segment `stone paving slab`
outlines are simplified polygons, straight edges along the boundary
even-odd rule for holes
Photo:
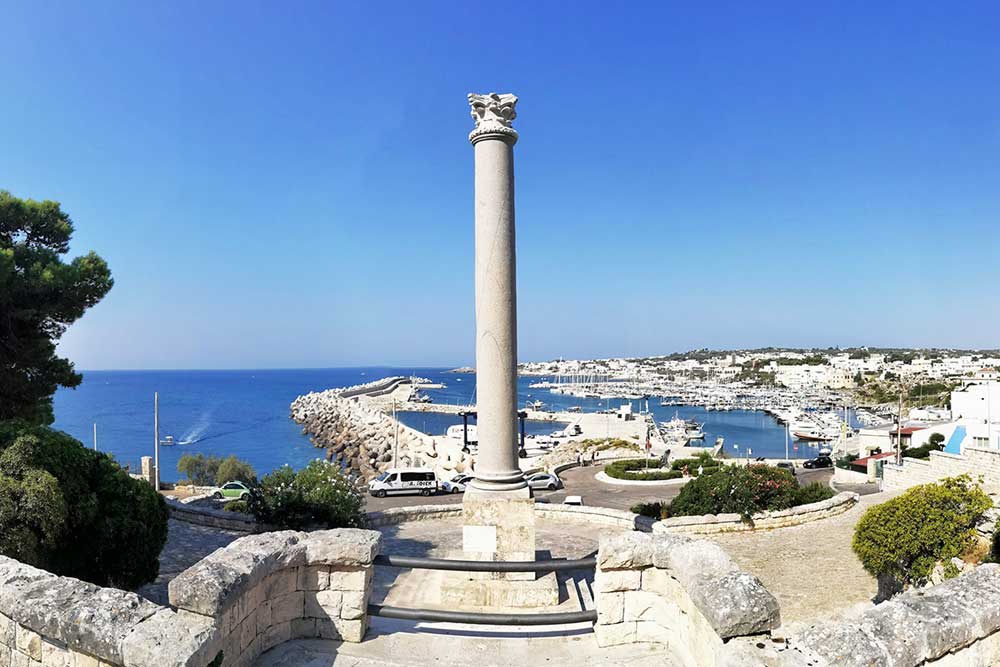
[[[666,656],[663,647],[646,644],[614,647],[603,649],[598,647],[592,631],[566,635],[569,626],[538,627],[536,632],[528,634],[511,628],[503,633],[483,636],[482,626],[463,626],[455,624],[398,625],[404,622],[387,619],[374,619],[372,636],[359,645],[320,640],[303,640],[286,643],[267,652],[255,663],[255,667],[355,667],[435,665],[474,665],[478,667],[502,667],[543,665],[585,667],[672,667],[676,664]]]
[[[707,535],[703,536],[717,543],[744,569],[758,576],[768,590],[778,599],[785,629],[806,622],[827,621],[852,614],[870,606],[877,589],[876,580],[865,571],[851,548],[855,524],[869,507],[886,501],[895,494],[880,493],[862,496],[855,507],[839,515],[802,525],[762,531]]]

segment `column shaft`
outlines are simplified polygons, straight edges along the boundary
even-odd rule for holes
[[[474,142],[475,164],[475,277],[476,299],[477,428],[479,445],[476,466],[476,487],[486,490],[512,490],[526,487],[517,458],[517,372],[516,283],[513,139],[503,135],[485,135]]]

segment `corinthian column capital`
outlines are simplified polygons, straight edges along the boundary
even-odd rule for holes
[[[512,128],[511,123],[516,117],[515,106],[518,99],[514,94],[499,94],[495,93],[483,94],[469,93],[468,98],[471,109],[471,114],[476,123],[476,127],[469,135],[470,142],[474,144],[478,141],[489,137],[503,139],[512,145],[518,140],[518,132]]]

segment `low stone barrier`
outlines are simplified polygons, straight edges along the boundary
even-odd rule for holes
[[[630,532],[601,537],[595,579],[595,602],[598,614],[595,632],[598,644],[603,647],[644,642],[664,645],[676,664],[686,667],[711,667],[726,653],[726,641],[736,637],[766,633],[780,625],[778,602],[757,578],[740,570],[719,546],[707,540],[698,540],[679,535]]]
[[[657,521],[652,527],[652,532],[659,534],[668,533],[707,534],[777,528],[798,525],[834,516],[849,510],[858,502],[859,494],[851,492],[842,492],[829,499],[778,511],[766,511],[753,515],[750,522],[745,522],[739,514],[727,514],[673,517]]]
[[[535,517],[548,520],[582,522],[636,531],[650,532],[655,521],[651,518],[642,516],[628,511],[596,506],[580,506],[557,504],[535,503]]]
[[[581,522],[602,525],[628,530],[651,531],[655,520],[628,511],[596,506],[579,506],[536,502],[534,506],[535,517],[548,520]],[[373,528],[378,528],[413,521],[460,518],[462,514],[462,503],[440,505],[423,505],[392,508],[384,511],[367,513],[368,525]]]
[[[377,528],[413,521],[442,519],[462,516],[462,503],[433,505],[421,505],[392,508],[383,511],[367,513],[367,522],[370,527]]]
[[[167,500],[167,505],[173,519],[189,523],[238,532],[249,533],[259,532],[259,527],[255,520],[252,516],[242,513],[192,505],[171,500]]]
[[[815,625],[782,643],[738,642],[733,645],[724,667],[742,667],[746,665],[764,665],[770,667],[918,667],[925,665],[936,667],[988,667],[1000,664],[1000,566],[986,563],[971,573],[927,589],[912,589],[849,620]]]
[[[98,586],[67,577],[61,577],[5,557],[0,557],[0,667],[110,667],[249,667],[264,650],[294,638],[316,637],[359,642],[367,629],[366,611],[372,581],[372,563],[382,544],[379,532],[354,529],[338,529],[308,533],[289,531],[248,536],[219,549],[172,580],[168,586],[171,608],[156,605],[133,593]]]

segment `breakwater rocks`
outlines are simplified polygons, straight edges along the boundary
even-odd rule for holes
[[[387,407],[384,397],[394,393],[402,386],[411,383],[411,378],[393,377],[349,388],[340,388],[306,394],[295,399],[291,405],[291,418],[303,427],[303,433],[308,435],[315,446],[326,449],[326,459],[337,462],[368,480],[391,466],[398,437],[397,466],[425,466],[434,468],[443,473],[448,471],[461,472],[468,466],[461,455],[439,453],[435,439],[400,424],[384,411]]]

